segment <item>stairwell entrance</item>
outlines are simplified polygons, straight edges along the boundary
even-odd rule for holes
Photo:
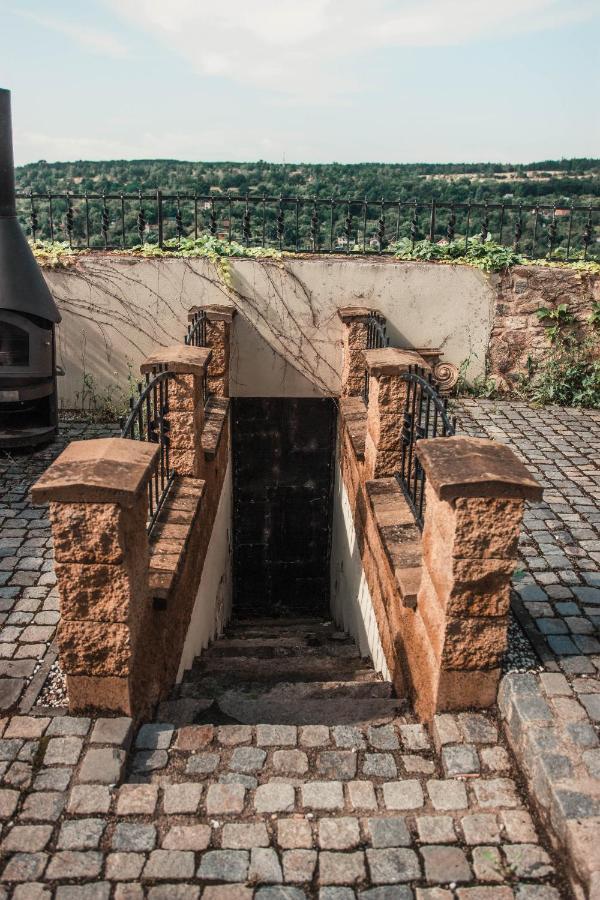
[[[301,398],[233,398],[232,403],[233,506],[233,613],[237,617],[329,616],[330,554],[336,426],[336,407],[333,399]]]

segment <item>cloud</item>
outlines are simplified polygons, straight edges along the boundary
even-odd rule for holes
[[[505,0],[501,3],[469,0],[369,0],[279,0],[232,0],[219,4],[206,0],[129,0],[104,0],[105,4],[138,28],[144,28],[202,75],[225,78],[242,85],[258,87],[293,98],[310,99],[311,103],[362,87],[355,74],[363,54],[387,48],[458,46],[488,38],[494,39],[561,26],[588,18],[594,14],[593,0]]]
[[[112,33],[96,27],[92,27],[71,21],[64,21],[54,15],[43,15],[25,10],[15,9],[14,12],[20,16],[29,20],[41,27],[63,34],[82,47],[92,52],[117,58],[124,58],[129,56],[129,48]]]

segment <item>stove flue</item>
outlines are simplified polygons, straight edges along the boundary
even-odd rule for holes
[[[61,317],[54,301],[17,219],[16,208],[10,94],[8,90],[0,89],[0,448],[31,446],[53,439],[57,428],[57,408],[55,342],[54,330]]]

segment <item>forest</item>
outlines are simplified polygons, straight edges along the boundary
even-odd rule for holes
[[[207,234],[249,246],[315,252],[361,250],[379,252],[404,239],[415,242],[425,238],[435,241],[482,235],[536,257],[557,251],[568,254],[595,252],[600,186],[600,159],[563,159],[521,164],[292,164],[142,160],[85,161],[61,163],[36,162],[16,169],[19,213],[24,228],[34,240],[67,241],[72,247],[125,248]]]

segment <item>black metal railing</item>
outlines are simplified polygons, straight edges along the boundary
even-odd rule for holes
[[[198,310],[193,313],[190,323],[188,325],[187,332],[184,338],[184,343],[191,346],[202,347],[206,347],[206,314],[205,310]]]
[[[417,525],[422,529],[423,523],[425,496],[425,473],[415,453],[416,441],[427,438],[454,436],[456,428],[456,418],[450,419],[447,408],[447,399],[440,396],[435,388],[431,374],[419,367],[411,367],[408,373],[401,376],[407,387],[402,423],[400,471],[396,473],[396,477],[413,512]]]
[[[207,319],[205,310],[196,310],[193,314],[184,337],[184,344],[197,347],[206,347],[206,325]],[[207,376],[205,371],[202,377],[202,394],[205,405],[210,395],[208,387]]]
[[[389,347],[389,338],[387,334],[387,322],[385,317],[376,311],[370,311],[367,323],[366,350],[379,349]],[[363,396],[364,403],[368,406],[370,377],[368,367],[365,367],[364,375]]]
[[[249,246],[261,246],[301,253],[389,252],[394,243],[404,238],[413,245],[418,241],[464,241],[466,245],[471,237],[490,238],[531,258],[600,259],[600,244],[595,236],[600,218],[600,206],[557,203],[457,203],[338,198],[244,195],[234,194],[204,195],[157,191],[149,193],[38,193],[23,191],[17,193],[18,214],[25,231],[34,239],[67,241],[73,248],[128,248],[145,243],[163,246],[166,240],[210,235]]]
[[[164,367],[158,366],[150,374],[146,372],[145,381],[137,384],[137,398],[130,397],[130,413],[121,419],[121,437],[158,444],[160,448],[160,456],[148,486],[148,513],[147,526],[148,534],[152,531],[176,474],[171,467],[169,451],[169,382],[170,374]]]

